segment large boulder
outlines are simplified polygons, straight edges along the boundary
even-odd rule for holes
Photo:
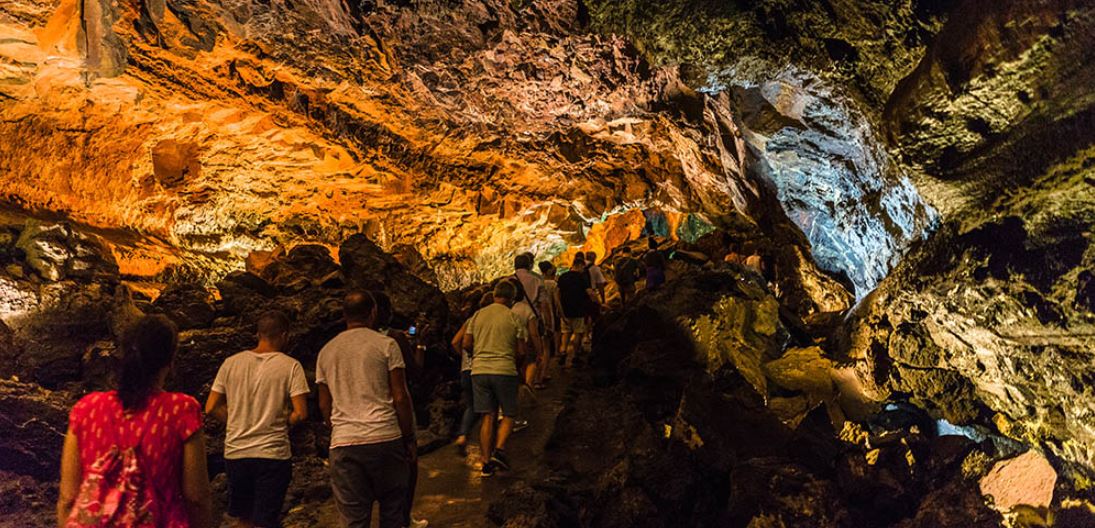
[[[347,239],[339,248],[339,260],[349,287],[384,291],[391,297],[394,311],[408,318],[424,318],[429,324],[430,331],[426,337],[432,340],[442,340],[449,321],[448,306],[444,295],[437,287],[427,283],[410,272],[397,260],[362,234],[355,234]]]
[[[152,312],[163,314],[173,321],[182,330],[186,330],[207,327],[211,324],[216,316],[215,300],[211,292],[202,285],[194,284],[178,284],[169,286],[160,294],[152,304]]]
[[[74,402],[67,394],[45,390],[32,384],[0,379],[0,406],[3,410],[0,421],[0,470],[33,477],[39,480],[54,480],[59,474],[61,449],[67,427],[69,409]]]

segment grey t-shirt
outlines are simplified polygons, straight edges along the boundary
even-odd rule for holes
[[[481,309],[474,314],[468,323],[467,332],[473,336],[472,375],[483,375],[487,374],[517,376],[516,359],[517,341],[527,339],[526,323],[507,306],[495,303]]]
[[[220,366],[211,390],[225,395],[228,414],[224,455],[226,459],[255,458],[283,460],[291,458],[291,453],[288,429],[289,401],[291,397],[310,393],[303,368],[298,361],[280,352],[257,353],[253,351],[244,351],[230,357]]]
[[[398,344],[394,340],[368,328],[354,328],[342,332],[323,347],[318,356],[316,368],[316,383],[327,385],[333,399],[331,421],[333,426],[331,447],[380,443],[401,438],[401,433],[389,383],[389,371],[405,367]]]

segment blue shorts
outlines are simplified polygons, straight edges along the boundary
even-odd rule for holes
[[[516,417],[518,412],[517,398],[519,384],[518,377],[514,375],[494,375],[488,374],[478,375],[472,374],[472,381],[474,409],[477,414],[488,414],[496,412],[500,405],[502,411],[502,415],[508,417]]]

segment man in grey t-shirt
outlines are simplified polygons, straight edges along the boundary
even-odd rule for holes
[[[380,503],[380,528],[402,528],[406,517],[407,490],[410,479],[410,464],[416,457],[416,445],[411,399],[406,385],[405,368],[400,349],[394,340],[370,329],[376,318],[376,301],[369,293],[354,291],[346,296],[343,308],[347,329],[329,342],[319,353],[316,370],[320,410],[326,423],[332,428],[330,456],[331,484],[343,525],[348,528],[369,528],[373,502]]]
[[[238,521],[236,526],[278,527],[283,500],[292,474],[289,428],[307,418],[307,396],[310,392],[303,368],[298,361],[281,352],[288,342],[289,320],[282,312],[273,311],[262,315],[258,321],[258,345],[252,350],[241,352],[228,358],[218,371],[206,404],[206,413],[227,424],[224,453],[229,492],[228,513]]]

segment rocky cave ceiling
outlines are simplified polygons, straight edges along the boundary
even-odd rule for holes
[[[635,235],[646,210],[669,215],[672,229],[687,225],[754,226],[801,250],[796,272],[810,301],[802,313],[840,311],[861,300],[840,341],[854,371],[879,400],[899,392],[954,423],[993,423],[1010,436],[1042,444],[1077,482],[1095,475],[1094,317],[1091,234],[1095,216],[1095,69],[1095,4],[1078,0],[717,1],[689,0],[502,1],[17,0],[0,3],[0,216],[11,225],[27,217],[67,220],[109,243],[125,277],[146,279],[217,278],[255,251],[312,241],[332,246],[361,231],[386,249],[409,247],[426,260],[446,290],[502,274],[515,251],[530,249],[547,258],[591,240],[612,223]]]

